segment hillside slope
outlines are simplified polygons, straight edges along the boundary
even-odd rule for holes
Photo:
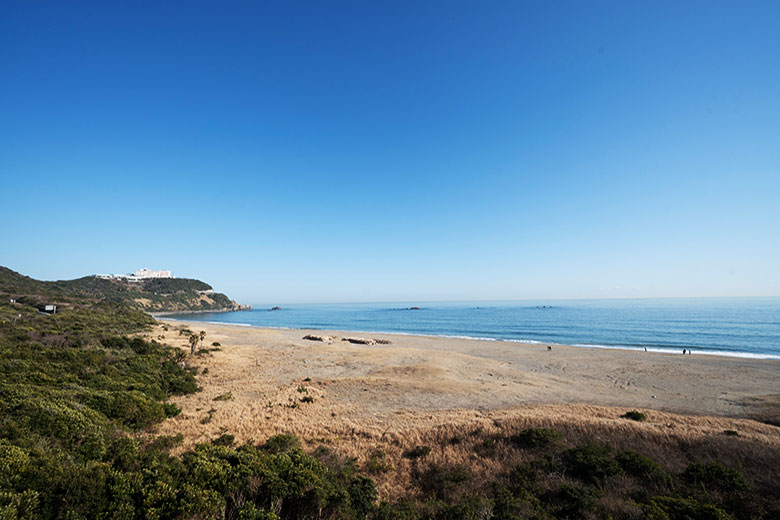
[[[199,280],[181,278],[151,279],[134,282],[117,279],[103,279],[92,276],[88,276],[72,280],[48,281],[40,281],[23,275],[0,265],[0,296],[12,298],[25,298],[30,303],[55,303],[63,305],[89,300],[94,302],[106,300],[115,303],[121,303],[145,312],[185,312],[243,310],[249,308],[239,304],[223,294],[215,292],[211,286]]]

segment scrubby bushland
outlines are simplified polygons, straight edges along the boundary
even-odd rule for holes
[[[593,518],[647,518],[657,520],[713,520],[777,518],[779,511],[776,486],[766,495],[756,493],[739,470],[719,462],[692,462],[684,471],[676,473],[665,470],[660,463],[635,450],[619,450],[607,444],[585,444],[567,447],[565,437],[560,436],[550,449],[542,451],[522,447],[515,439],[533,437],[535,432],[502,436],[493,434],[490,439],[498,443],[498,453],[506,461],[521,458],[524,462],[506,468],[488,479],[473,467],[461,464],[434,462],[416,465],[412,485],[406,496],[392,503],[384,502],[378,506],[374,518],[412,520],[462,518],[508,519]],[[476,438],[472,444],[478,457],[485,439]]]
[[[0,304],[0,519],[89,518],[133,519],[138,518],[365,518],[373,509],[378,496],[372,480],[357,473],[355,461],[347,463],[334,454],[317,458],[304,452],[298,439],[290,435],[274,437],[261,446],[234,446],[234,437],[227,433],[178,457],[169,456],[169,450],[181,442],[181,437],[160,437],[144,442],[131,435],[180,412],[176,406],[166,401],[170,396],[198,391],[183,351],[127,335],[146,330],[153,321],[146,315],[121,304],[96,302],[65,306],[57,315],[42,315],[30,304]]]

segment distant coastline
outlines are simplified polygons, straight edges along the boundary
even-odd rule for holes
[[[238,305],[242,308],[228,308],[216,309],[198,310],[176,311],[167,311],[151,312],[149,313],[153,318],[161,317],[165,317],[179,315],[209,314],[225,313],[232,312],[245,312],[254,310],[251,305]]]

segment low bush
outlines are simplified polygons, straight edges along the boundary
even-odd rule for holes
[[[628,411],[620,417],[636,421],[641,422],[646,420],[646,415],[640,411],[635,410],[631,411]]]
[[[595,490],[572,485],[564,484],[554,491],[548,493],[545,497],[545,501],[554,512],[556,517],[561,518],[584,518],[595,509],[599,495]]]
[[[615,451],[610,445],[588,444],[569,449],[564,453],[562,458],[564,466],[568,473],[585,482],[597,485],[604,485],[607,481],[622,472],[621,467],[615,459]]]
[[[688,465],[682,476],[685,481],[690,484],[701,488],[705,490],[732,491],[742,491],[750,489],[743,475],[737,470],[730,468],[719,462],[711,462],[703,463],[695,462]]]
[[[517,447],[524,448],[543,448],[553,446],[560,442],[563,437],[558,431],[548,428],[529,428],[509,437],[508,441]]]
[[[436,464],[431,464],[425,471],[417,476],[421,490],[427,494],[432,495],[442,500],[451,500],[453,496],[460,486],[470,480],[470,474],[466,467],[462,465],[458,465],[444,466]]]
[[[269,438],[263,446],[263,450],[276,454],[284,453],[296,450],[301,449],[301,443],[297,436],[290,434],[280,434]]]
[[[644,516],[649,520],[733,520],[731,516],[721,509],[711,504],[703,504],[694,499],[677,497],[661,496],[652,499],[649,504],[643,507]]]
[[[646,456],[633,450],[625,450],[620,452],[616,455],[615,459],[622,470],[626,473],[633,476],[642,482],[655,481],[662,481],[665,477],[665,473],[659,464]]]
[[[234,435],[228,434],[223,434],[218,437],[212,440],[212,444],[218,446],[233,446],[235,439]]]

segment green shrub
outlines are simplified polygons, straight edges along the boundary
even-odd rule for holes
[[[390,503],[386,501],[381,502],[372,516],[372,520],[421,520],[423,517],[419,507],[416,502],[408,498],[403,498],[394,503]]]
[[[732,520],[732,517],[722,510],[713,505],[707,504],[702,504],[692,498],[686,499],[686,498],[662,496],[653,498],[650,503],[643,506],[643,511],[647,520]]]
[[[701,463],[695,462],[688,465],[682,476],[684,480],[690,484],[700,487],[706,490],[711,489],[722,491],[741,491],[749,489],[748,485],[742,474],[738,471],[727,467],[723,464],[719,462],[715,462]]]
[[[646,420],[646,415],[640,411],[634,410],[633,411],[629,411],[622,415],[621,417],[640,422]]]
[[[615,458],[620,467],[624,472],[633,476],[642,481],[652,480],[659,481],[663,479],[665,474],[660,465],[648,457],[633,450],[625,450],[618,453]]]
[[[587,444],[570,449],[563,453],[563,463],[567,471],[574,476],[587,483],[602,485],[608,480],[621,472],[621,468],[616,460],[613,448],[607,445]]]
[[[538,498],[534,497],[531,493],[524,489],[520,489],[514,495],[509,489],[499,482],[493,482],[491,486],[493,502],[493,520],[515,520],[529,518],[545,518],[543,508]]]
[[[444,505],[436,517],[439,520],[480,520],[485,518],[489,518],[492,510],[492,503],[488,500],[482,497],[470,495],[464,499],[453,504]]]
[[[350,499],[350,504],[356,518],[365,518],[368,513],[373,510],[375,502],[377,501],[378,496],[374,482],[369,478],[363,476],[359,476],[351,480],[348,488],[348,492]]]
[[[521,448],[543,448],[555,445],[560,442],[563,437],[557,430],[546,428],[529,428],[509,437],[509,441],[514,445]]]
[[[145,450],[153,451],[162,453],[166,453],[175,447],[181,445],[183,441],[183,436],[180,432],[179,434],[170,436],[157,436],[145,446]]]
[[[593,490],[586,488],[564,484],[557,490],[547,494],[546,500],[555,511],[558,518],[585,518],[587,514],[595,509],[598,498],[598,493]]]
[[[429,495],[433,495],[441,500],[451,500],[454,493],[460,486],[470,480],[470,474],[467,468],[462,465],[456,465],[444,466],[436,464],[431,464],[425,471],[418,476],[420,489]]]
[[[290,434],[280,434],[275,436],[270,437],[263,446],[263,449],[271,453],[284,453],[301,449],[302,445],[300,439],[294,435]]]
[[[257,508],[253,503],[249,503],[241,509],[238,515],[238,520],[281,520],[279,516],[272,512]]]
[[[211,441],[213,445],[220,446],[233,446],[235,438],[234,435],[228,434],[223,434],[216,438]]]

